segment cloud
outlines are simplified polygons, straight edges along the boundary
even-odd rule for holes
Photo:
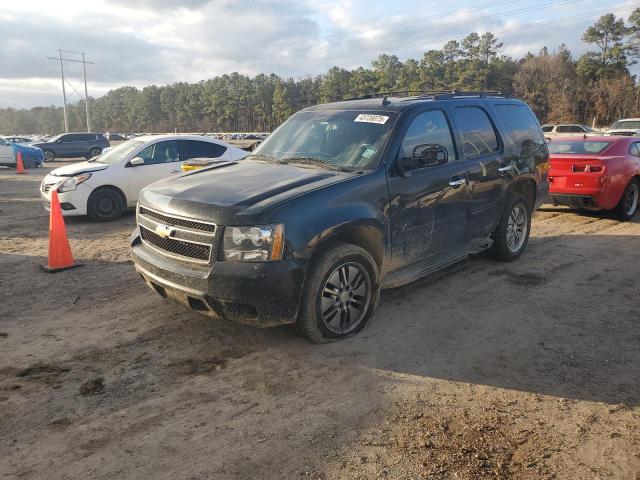
[[[598,15],[549,27],[524,28],[533,21],[558,18],[607,7],[595,0],[581,0],[579,12],[574,3],[510,16],[510,11],[541,5],[531,0],[514,5],[505,1],[499,7],[470,5],[464,0],[457,0],[439,9],[425,9],[421,0],[397,0],[393,3],[364,0],[309,0],[305,2],[290,0],[125,0],[59,1],[34,0],[27,2],[14,2],[0,10],[0,105],[27,106],[60,102],[58,63],[44,58],[56,56],[57,48],[86,51],[88,59],[96,63],[88,69],[90,95],[97,95],[116,86],[158,84],[186,81],[193,82],[236,71],[250,75],[273,72],[286,77],[296,77],[324,72],[333,65],[350,68],[368,64],[380,53],[396,54],[403,60],[410,57],[420,58],[426,49],[440,48],[448,39],[460,39],[471,31],[495,31],[504,44],[503,53],[517,57],[546,45],[552,49],[564,42],[578,55],[587,47],[579,41],[582,31],[597,19]],[[71,81],[76,86],[82,74],[77,64],[64,64]]]

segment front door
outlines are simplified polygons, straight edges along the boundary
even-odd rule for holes
[[[469,190],[466,164],[457,154],[448,120],[444,111],[437,109],[420,113],[412,120],[404,137],[394,168],[389,174],[390,212],[390,230],[392,250],[392,270],[410,265],[433,255],[461,248],[466,240],[467,216],[467,203],[469,199]]]
[[[168,140],[159,142],[146,147],[135,155],[143,159],[145,164],[133,167],[131,166],[127,168],[127,180],[128,188],[127,197],[133,199],[137,199],[141,189],[152,183],[180,173],[180,158],[178,148],[178,142],[175,140]]]

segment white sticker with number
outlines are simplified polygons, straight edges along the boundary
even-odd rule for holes
[[[371,114],[359,114],[354,121],[357,122],[362,122],[380,124],[385,124],[389,118],[388,116]]]

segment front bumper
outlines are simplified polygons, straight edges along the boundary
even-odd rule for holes
[[[87,215],[87,204],[92,188],[84,182],[77,186],[76,190],[57,194],[62,208],[62,212],[64,216],[80,216]],[[50,209],[51,197],[54,189],[57,188],[57,182],[52,176],[46,176],[40,187],[40,195],[43,206],[48,212]]]
[[[297,317],[301,298],[305,272],[304,266],[293,260],[284,260],[276,262],[254,263],[215,261],[210,265],[195,265],[170,258],[150,248],[141,242],[139,231],[137,227],[131,238],[133,258],[136,270],[150,288],[163,297],[170,299],[198,312],[211,316],[262,327],[267,327],[293,323]]]

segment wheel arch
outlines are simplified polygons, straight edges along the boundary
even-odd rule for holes
[[[509,185],[506,194],[507,199],[510,193],[518,193],[523,195],[527,200],[532,210],[534,209],[536,202],[537,192],[537,188],[535,180],[527,177],[528,178],[523,178],[517,179]],[[507,201],[505,197],[505,203]]]
[[[118,187],[114,185],[108,184],[104,184],[106,185],[101,185],[93,189],[87,200],[87,210],[89,207],[89,203],[95,194],[102,190],[109,189],[119,194],[123,202],[123,208],[126,209],[127,207],[127,199],[126,195],[123,190]]]

